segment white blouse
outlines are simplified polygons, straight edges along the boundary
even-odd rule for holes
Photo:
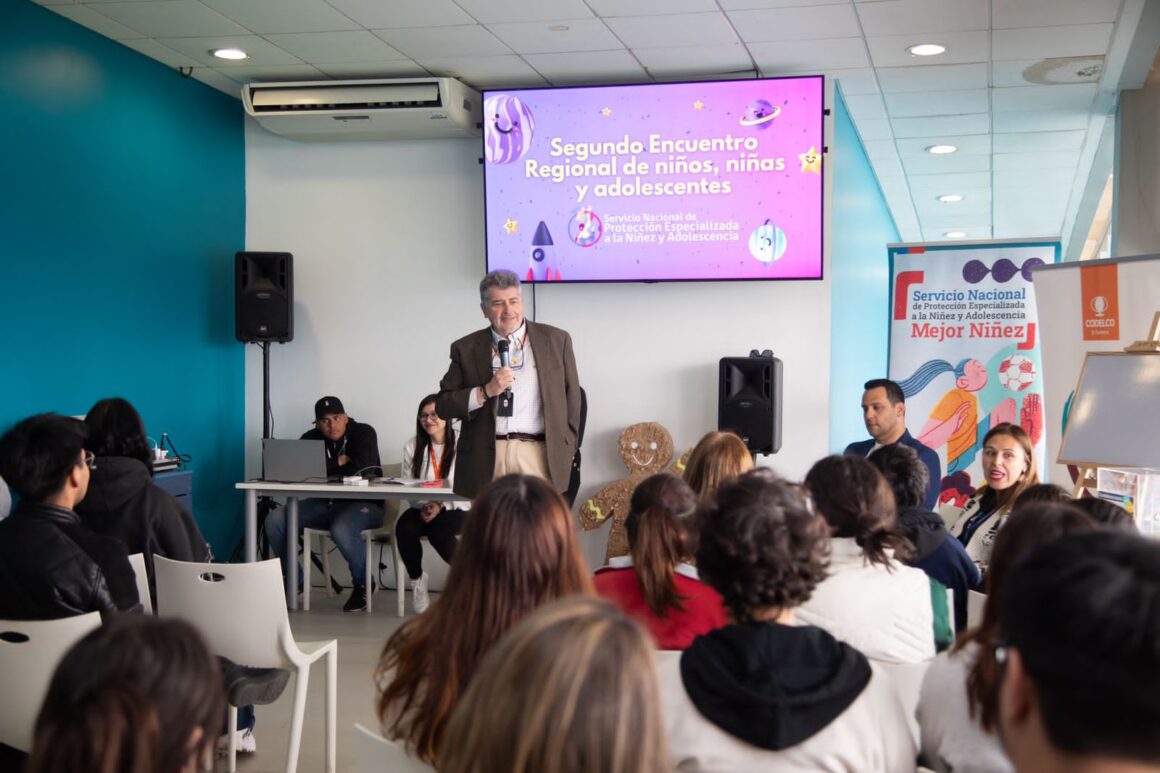
[[[444,448],[443,444],[430,444],[427,451],[424,455],[419,476],[414,474],[411,466],[417,439],[412,437],[405,442],[403,449],[401,477],[406,478],[417,478],[427,481],[433,481],[437,479],[431,457],[433,452],[435,460],[441,460]],[[439,470],[449,489],[453,486],[454,474],[456,459],[453,459],[449,470],[444,471]],[[442,504],[447,509],[457,509],[466,510],[470,508],[470,503],[465,501],[449,501]],[[405,510],[410,507],[418,507],[419,502],[404,502],[401,509]]]

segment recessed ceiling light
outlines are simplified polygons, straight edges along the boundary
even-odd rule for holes
[[[946,47],[938,44],[930,43],[926,43],[909,46],[906,50],[913,56],[934,56],[946,52]]]
[[[249,56],[245,51],[236,48],[211,49],[210,53],[217,58],[234,61],[247,59]]]
[[[964,197],[958,194],[945,194],[937,197],[939,202],[948,203],[952,203],[962,201]]]
[[[960,231],[949,231],[944,234],[947,238],[957,239],[966,237],[966,232]]]
[[[549,31],[558,32],[568,31],[570,28],[570,26],[565,24],[553,24],[548,27]]]
[[[938,144],[936,145],[928,146],[926,149],[927,152],[935,155],[951,154],[957,151],[957,146],[946,144]]]

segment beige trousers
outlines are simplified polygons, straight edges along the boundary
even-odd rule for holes
[[[513,473],[537,476],[550,481],[547,462],[546,443],[524,440],[495,440],[496,448],[494,478]]]

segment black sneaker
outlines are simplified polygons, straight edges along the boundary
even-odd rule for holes
[[[367,605],[366,600],[366,591],[365,586],[359,585],[355,585],[350,596],[343,608],[345,612],[356,612],[365,611]]]

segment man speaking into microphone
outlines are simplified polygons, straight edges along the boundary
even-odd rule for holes
[[[581,395],[571,337],[566,331],[524,319],[521,283],[515,272],[494,270],[480,281],[481,308],[491,327],[467,335],[451,344],[449,369],[441,381],[436,411],[443,419],[462,419],[456,456],[455,493],[472,498],[492,479],[509,473],[536,475],[549,480],[561,493],[568,488],[580,419]]]

